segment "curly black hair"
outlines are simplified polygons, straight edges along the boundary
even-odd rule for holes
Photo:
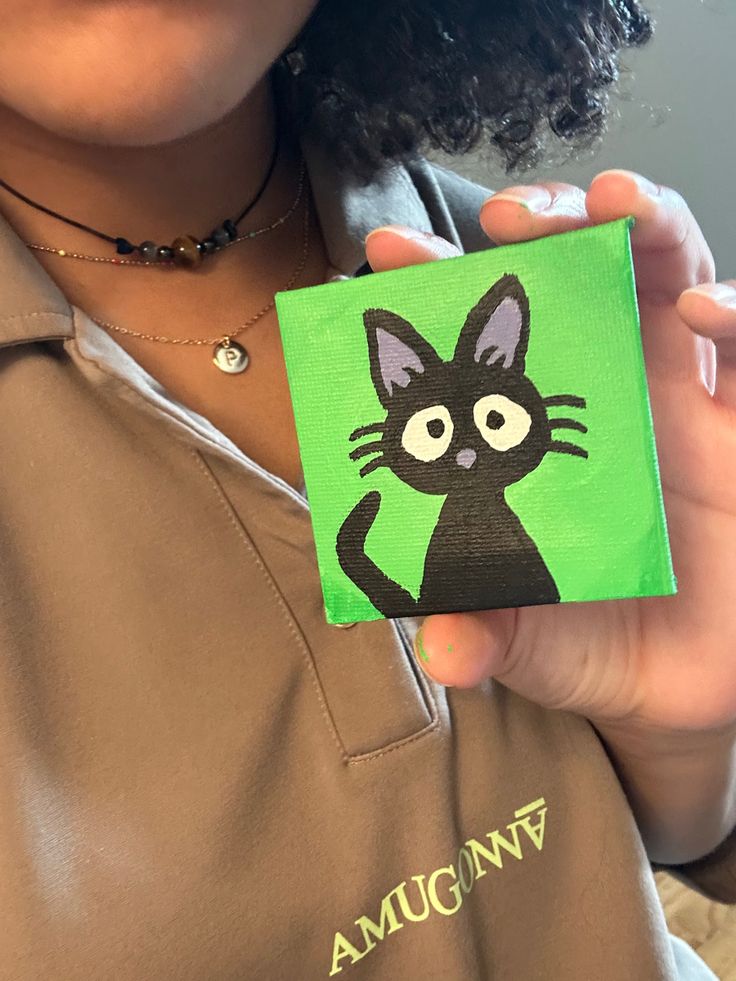
[[[276,68],[278,91],[295,127],[313,132],[345,168],[368,181],[386,161],[405,160],[433,148],[452,154],[464,153],[488,139],[500,154],[507,172],[527,169],[537,163],[549,129],[565,144],[576,148],[600,135],[606,121],[610,88],[619,76],[619,54],[626,47],[643,45],[652,35],[652,20],[637,0],[320,0],[292,49]]]

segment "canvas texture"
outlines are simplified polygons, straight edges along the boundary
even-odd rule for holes
[[[277,294],[276,299],[328,622],[341,623],[465,610],[672,594],[675,590],[642,350],[630,240],[631,218],[577,231],[426,264]]]

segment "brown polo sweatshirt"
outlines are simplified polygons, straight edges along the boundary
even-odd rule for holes
[[[178,403],[108,335],[68,302],[7,223],[0,223],[0,978],[4,981],[306,981],[321,979],[493,981],[665,981],[678,975],[652,872],[623,790],[591,725],[579,716],[541,709],[492,681],[473,691],[443,690],[416,671],[405,624],[378,621],[341,629],[325,623],[307,503],[298,493],[256,465],[206,419]],[[319,215],[333,267],[350,276],[363,261],[362,239],[370,228],[392,221],[434,230],[468,249],[486,247],[476,215],[487,191],[427,164],[395,169],[367,188],[353,187],[312,149],[306,148]],[[712,898],[736,903],[736,836],[709,858],[679,871]]]

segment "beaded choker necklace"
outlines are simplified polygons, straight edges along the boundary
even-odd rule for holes
[[[278,157],[280,140],[278,134],[265,176],[255,194],[235,219],[226,219],[200,241],[191,234],[180,235],[169,245],[158,245],[149,239],[135,246],[125,237],[109,235],[74,219],[64,216],[32,199],[0,178],[0,186],[20,200],[39,211],[115,245],[117,254],[124,256],[138,253],[146,264],[158,263],[173,264],[183,268],[196,269],[204,259],[232,243],[240,237],[237,226],[261,199],[272,177]],[[65,250],[53,250],[61,253]]]
[[[113,256],[101,256],[79,253],[65,249],[55,248],[41,244],[27,242],[26,245],[29,249],[66,258],[125,266],[152,267],[173,270],[181,266],[174,260],[157,259],[152,260],[125,258]],[[306,169],[302,160],[298,181],[297,191],[293,201],[287,210],[270,224],[238,234],[236,238],[219,247],[220,251],[243,242],[254,239],[274,230],[284,224],[298,209],[302,199],[305,185]]]

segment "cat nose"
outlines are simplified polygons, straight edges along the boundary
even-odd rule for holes
[[[464,449],[456,454],[456,463],[465,469],[470,469],[476,461],[477,455],[476,451],[472,449]]]

